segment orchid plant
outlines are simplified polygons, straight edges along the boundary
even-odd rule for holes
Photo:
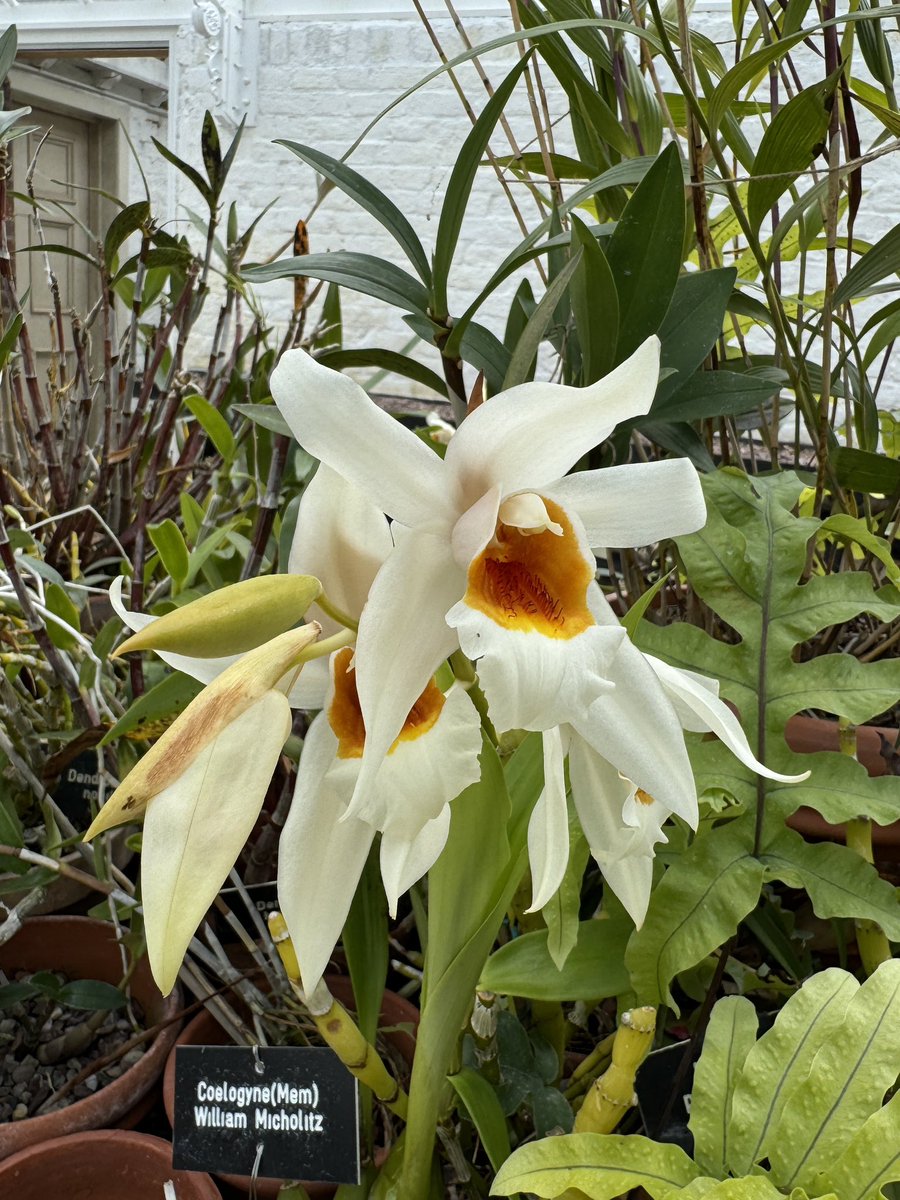
[[[756,760],[738,721],[710,679],[637,650],[596,584],[593,549],[636,545],[701,529],[707,513],[695,469],[680,459],[566,474],[621,422],[649,410],[659,375],[659,342],[651,337],[614,371],[585,388],[528,382],[493,397],[471,411],[450,440],[443,457],[377,407],[359,386],[299,350],[286,353],[271,379],[275,401],[299,443],[321,463],[301,502],[288,576],[264,577],[227,588],[158,618],[126,610],[117,587],[112,598],[125,622],[138,631],[118,651],[149,648],[208,684],[114,793],[87,836],[145,811],[144,900],[150,963],[164,992],[172,987],[185,946],[243,844],[290,726],[290,706],[321,708],[306,737],[293,805],[280,847],[279,893],[306,995],[314,993],[346,916],[371,845],[379,834],[381,873],[390,904],[428,871],[428,935],[420,1030],[398,1196],[426,1196],[445,1078],[456,1060],[460,1032],[495,935],[530,859],[532,911],[546,907],[560,888],[570,857],[568,790],[581,828],[610,888],[639,927],[650,899],[654,849],[673,815],[695,828],[699,806],[684,731],[713,732],[748,768],[785,783],[801,777],[775,773]],[[322,619],[293,628],[313,603]]]

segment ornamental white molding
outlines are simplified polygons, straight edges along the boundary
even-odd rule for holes
[[[194,0],[192,22],[194,30],[206,40],[206,66],[217,117],[223,117],[235,129],[244,117],[248,126],[256,123],[257,96],[257,80],[259,68],[259,43],[258,20],[245,15],[242,3],[231,0]]]

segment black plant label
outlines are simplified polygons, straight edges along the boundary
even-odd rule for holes
[[[179,1046],[176,1051],[173,1168],[183,1170],[199,1170],[258,1177],[358,1184],[360,1179],[358,1082],[329,1048],[281,1047]]]

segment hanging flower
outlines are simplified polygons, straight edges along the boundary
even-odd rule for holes
[[[695,531],[705,523],[705,505],[695,469],[683,459],[564,474],[623,420],[649,412],[659,373],[659,342],[652,337],[610,375],[586,389],[531,382],[494,397],[471,413],[449,442],[443,461],[413,434],[377,407],[353,381],[321,366],[301,350],[285,354],[271,379],[274,399],[301,445],[356,485],[393,520],[394,547],[375,577],[360,622],[355,661],[357,694],[366,737],[355,789],[344,818],[379,822],[382,804],[373,785],[412,708],[440,662],[458,646],[474,661],[496,728],[542,731],[546,785],[532,816],[529,840],[537,908],[545,903],[559,886],[568,856],[564,762],[568,751],[573,775],[573,798],[592,850],[639,923],[646,908],[653,845],[663,839],[662,823],[672,812],[697,825],[697,794],[684,740],[684,729],[714,729],[745,762],[771,775],[753,756],[738,722],[713,691],[717,685],[644,656],[627,638],[596,584],[593,549],[634,546]]]

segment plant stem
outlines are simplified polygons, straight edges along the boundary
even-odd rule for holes
[[[858,947],[863,966],[867,976],[872,974],[879,964],[893,958],[890,944],[882,928],[873,921],[858,919],[854,922],[856,930]],[[863,816],[845,823],[847,847],[874,866],[874,858],[871,821]],[[856,759],[857,749],[856,727],[842,718],[839,722],[840,753]]]

